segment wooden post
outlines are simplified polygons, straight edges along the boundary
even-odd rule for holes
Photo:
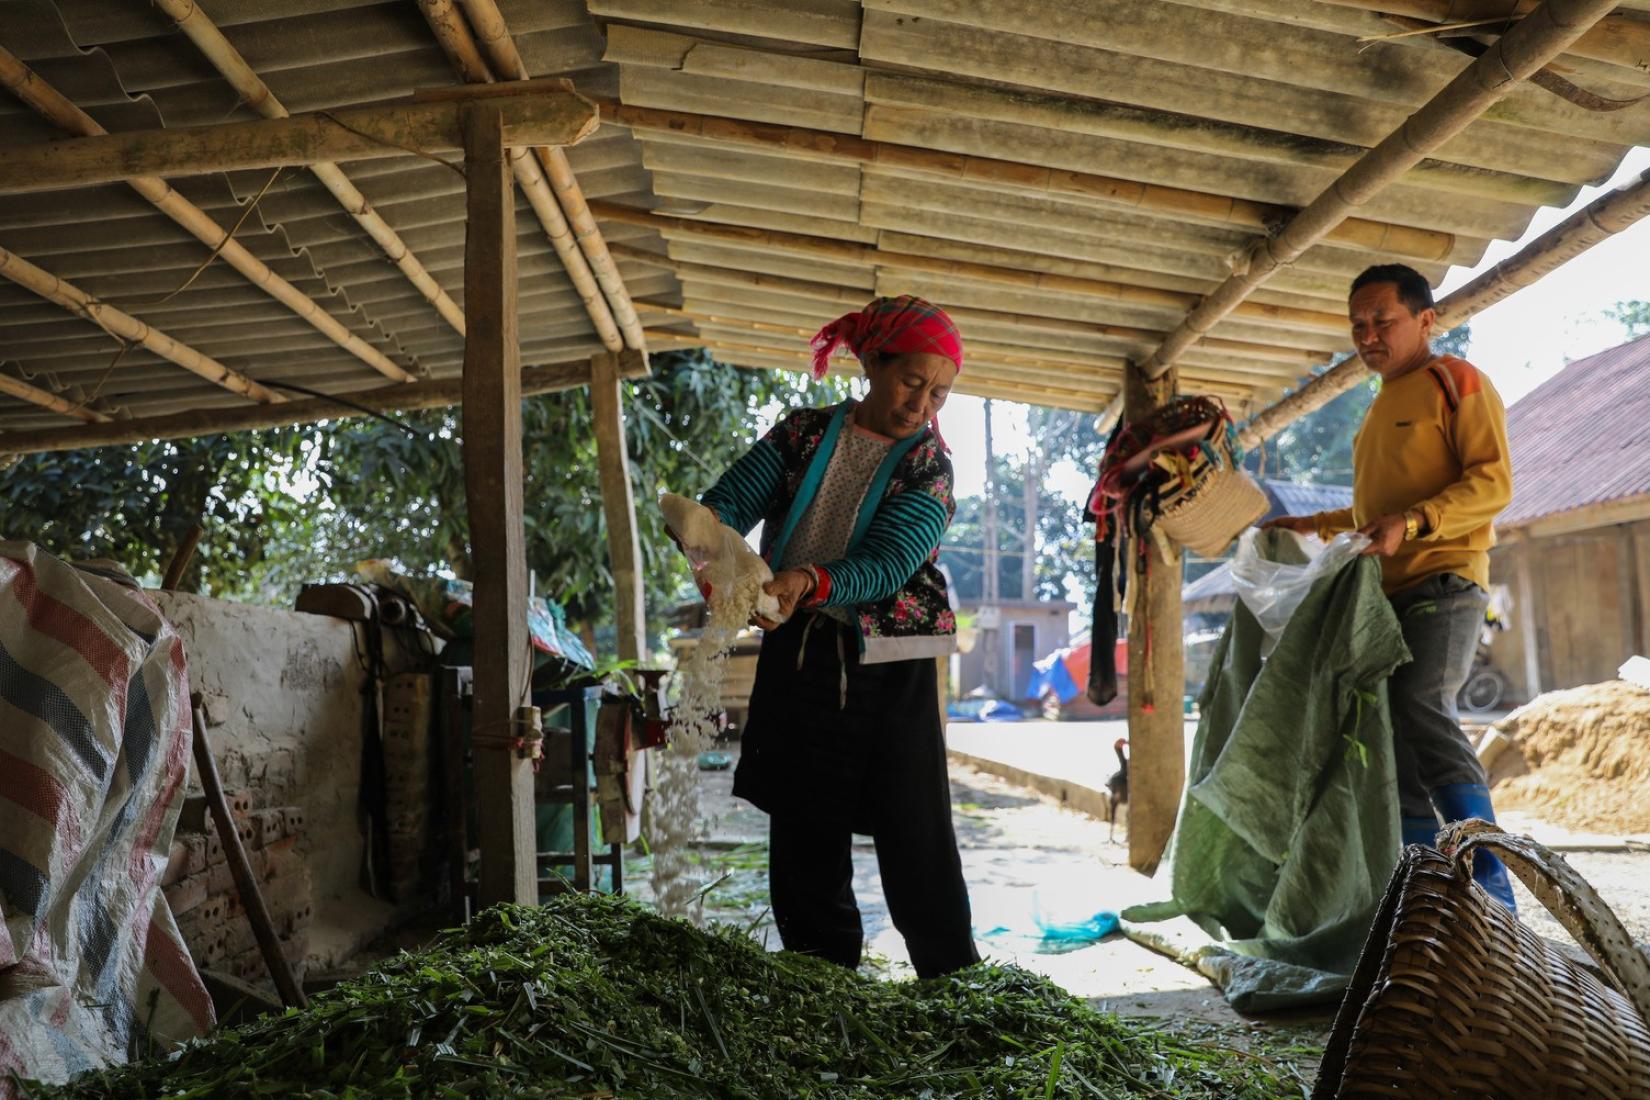
[[[614,589],[619,658],[641,661],[647,653],[641,558],[625,438],[619,354],[610,352],[594,356],[591,361],[591,399],[597,439],[598,465]]]
[[[1537,606],[1535,590],[1532,580],[1532,556],[1537,548],[1528,537],[1523,537],[1515,549],[1516,591],[1514,614],[1523,643],[1524,685],[1528,701],[1542,693],[1539,626],[1540,616]]]
[[[1149,574],[1130,573],[1129,583],[1137,586],[1129,622],[1128,655],[1128,690],[1130,747],[1128,836],[1130,865],[1145,874],[1154,873],[1173,830],[1185,776],[1184,675],[1181,599],[1182,567],[1179,552],[1171,548],[1167,555],[1148,539]],[[1178,380],[1174,367],[1152,382],[1133,363],[1124,377],[1124,415],[1130,422],[1145,416],[1174,395]]]
[[[463,376],[463,442],[468,512],[475,577],[472,735],[475,740],[475,782],[481,862],[479,900],[483,906],[500,902],[537,903],[537,882],[533,777],[531,762],[512,748],[517,708],[526,703],[530,670],[523,500],[521,388],[516,303],[517,276],[515,212],[512,176],[505,153],[503,121],[497,105],[466,107],[464,117],[467,211],[464,306],[469,320]]]

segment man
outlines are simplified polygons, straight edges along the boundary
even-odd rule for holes
[[[1459,723],[1456,697],[1471,668],[1488,601],[1488,550],[1494,544],[1493,521],[1511,499],[1511,469],[1503,403],[1486,376],[1462,359],[1434,354],[1429,343],[1437,314],[1426,278],[1405,265],[1380,265],[1362,272],[1351,285],[1349,311],[1356,352],[1383,381],[1354,441],[1354,507],[1303,517],[1281,517],[1266,525],[1327,538],[1352,528],[1371,539],[1367,553],[1381,556],[1383,586],[1399,618],[1412,661],[1396,670],[1389,682],[1404,843],[1432,843],[1441,817],[1446,823],[1472,817],[1494,820],[1485,773]],[[1478,853],[1474,878],[1512,912],[1516,907],[1505,867],[1492,854]]]

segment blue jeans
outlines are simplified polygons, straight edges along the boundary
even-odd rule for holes
[[[1430,791],[1452,784],[1486,784],[1485,772],[1459,722],[1457,696],[1470,671],[1490,597],[1473,582],[1455,574],[1439,574],[1390,597],[1413,660],[1394,671],[1388,683],[1401,814],[1407,818],[1433,818],[1434,812]]]

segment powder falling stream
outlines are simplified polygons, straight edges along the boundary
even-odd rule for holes
[[[761,588],[773,575],[764,561],[733,531],[719,523],[713,512],[683,498],[666,493],[660,503],[670,526],[695,565],[701,584],[709,584],[708,620],[693,651],[680,668],[679,694],[671,722],[671,743],[661,756],[655,813],[649,843],[653,859],[653,887],[657,911],[668,916],[688,916],[696,888],[689,848],[698,838],[700,815],[697,757],[714,743],[726,657],[754,612],[777,613],[777,607]]]

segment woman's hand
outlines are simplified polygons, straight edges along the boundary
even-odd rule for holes
[[[764,585],[764,592],[777,598],[782,619],[789,619],[799,602],[810,594],[814,587],[814,577],[806,571],[798,569],[787,569],[780,572],[770,581]],[[776,629],[780,623],[755,614],[752,619],[753,623],[765,630]]]

